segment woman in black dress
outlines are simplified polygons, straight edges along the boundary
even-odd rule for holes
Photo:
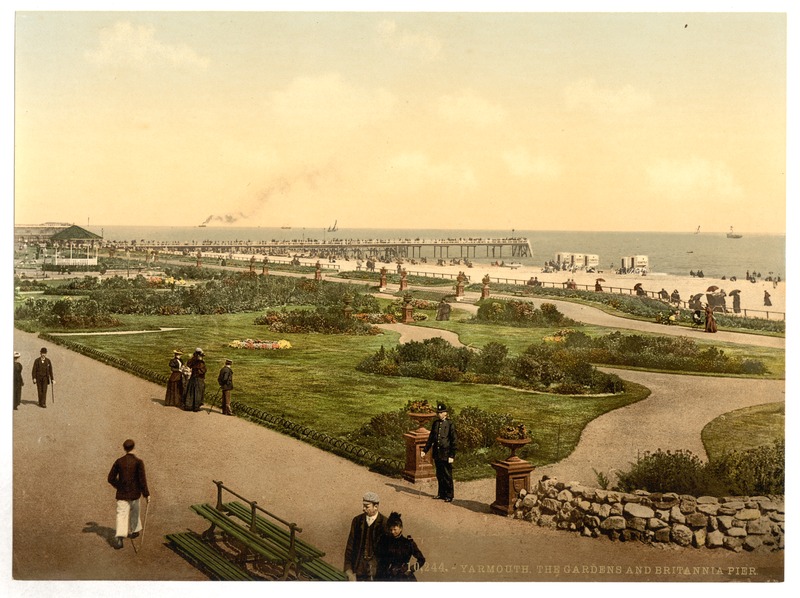
[[[388,533],[381,538],[376,549],[376,555],[378,560],[377,567],[376,579],[384,581],[417,581],[414,572],[425,564],[425,558],[414,541],[411,537],[402,535],[403,524],[400,514],[393,511],[388,518],[387,523]],[[410,562],[412,557],[416,560],[413,566]]]

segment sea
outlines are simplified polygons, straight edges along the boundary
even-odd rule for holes
[[[278,241],[316,239],[322,241],[332,240],[395,239],[441,239],[523,237],[528,239],[533,253],[529,258],[504,257],[506,262],[515,261],[527,266],[543,265],[558,253],[598,254],[601,268],[620,268],[621,257],[643,255],[648,257],[651,273],[687,276],[692,272],[702,271],[705,276],[716,278],[735,276],[742,279],[747,272],[786,279],[786,235],[742,233],[742,238],[728,238],[724,232],[619,232],[417,229],[356,229],[340,228],[333,232],[320,228],[287,228],[215,226],[200,227],[142,226],[92,226],[88,229],[103,236],[106,240],[122,242],[161,241]],[[480,263],[494,261],[493,257],[481,258],[480,253],[473,261]]]

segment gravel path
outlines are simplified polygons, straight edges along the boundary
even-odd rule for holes
[[[435,569],[418,574],[422,581],[666,581],[654,567],[713,566],[711,571],[677,579],[719,581],[737,577],[728,567],[756,567],[752,580],[782,579],[783,553],[740,553],[678,550],[581,538],[489,514],[488,506],[494,499],[493,480],[456,484],[456,500],[450,505],[429,499],[435,489],[430,483],[414,485],[375,474],[348,461],[241,419],[213,413],[186,413],[163,405],[164,389],[23,332],[14,331],[15,350],[21,352],[26,375],[22,406],[13,415],[13,576],[19,580],[202,580],[204,576],[162,544],[164,534],[189,529],[202,532],[206,526],[188,505],[215,499],[213,480],[220,480],[277,514],[304,527],[302,537],[326,552],[328,561],[340,567],[350,519],[360,511],[360,496],[369,489],[382,496],[382,512],[403,512],[407,533],[413,535]],[[692,417],[682,413],[676,426],[652,428],[663,431],[684,427],[689,435],[721,408],[710,409],[697,389],[708,383],[716,402],[733,393],[734,397],[721,411],[744,404],[748,396],[759,396],[758,402],[781,400],[780,381],[762,388],[747,381],[652,375],[655,397],[626,409],[644,409],[614,423],[615,412],[597,420],[587,430],[578,449],[583,455],[584,443],[602,439],[602,448],[612,447],[620,459],[630,460],[630,448],[647,437],[642,422],[663,421],[688,405],[707,405]],[[121,552],[110,548],[114,522],[114,491],[106,482],[107,473],[127,436],[137,440],[137,453],[145,460],[153,496],[143,548],[137,556],[128,542]],[[47,346],[56,371],[55,403],[39,409],[28,369],[40,346]],[[563,480],[582,473],[572,457],[552,467],[550,473]],[[653,565],[649,574],[627,574],[627,567]],[[590,461],[604,469],[619,461],[609,458],[608,462]],[[599,575],[596,566],[610,564],[616,567]],[[173,586],[158,586],[160,595],[169,595]],[[81,586],[88,595],[103,588]],[[628,439],[611,444],[609,438]],[[679,386],[672,380],[686,378]]]

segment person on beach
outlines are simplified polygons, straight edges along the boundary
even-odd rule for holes
[[[207,367],[204,360],[204,354],[201,348],[197,348],[189,360],[186,365],[191,371],[190,377],[185,389],[184,398],[184,410],[196,412],[200,410],[204,400],[205,384],[205,376],[207,371]]]
[[[165,401],[165,406],[172,406],[181,407],[184,387],[183,378],[181,371],[183,364],[180,358],[182,352],[178,350],[173,350],[173,358],[169,361],[169,367],[171,372],[167,383]]]
[[[225,364],[218,374],[218,383],[220,387],[222,397],[221,407],[223,415],[233,415],[230,408],[231,398],[231,392],[233,388],[233,383],[232,360],[226,358]]]
[[[403,524],[400,513],[392,512],[387,519],[388,532],[377,545],[377,554],[378,562],[376,579],[382,581],[417,581],[414,572],[425,565],[425,558],[414,540],[409,536],[402,536]],[[412,556],[416,562],[411,563]]]
[[[52,363],[47,356],[47,348],[43,347],[40,351],[40,357],[34,361],[32,371],[33,384],[37,386],[38,399],[38,403],[41,408],[46,408],[48,384],[54,384]]]
[[[19,362],[20,354],[19,352],[14,352],[13,356],[14,360],[13,371],[13,409],[17,410],[21,402],[22,387],[24,384],[22,372],[23,368],[22,364]]]
[[[116,532],[113,547],[120,550],[123,546],[123,539],[127,537],[132,539],[138,537],[142,529],[142,525],[140,517],[140,497],[144,496],[148,504],[151,498],[147,484],[144,462],[132,453],[136,443],[131,439],[126,439],[123,444],[125,455],[115,461],[108,475],[107,481],[116,489]]]
[[[770,297],[771,297],[769,293],[765,289],[764,294],[764,306],[772,306],[771,300]]]
[[[344,569],[349,581],[371,581],[375,579],[378,565],[376,549],[387,532],[387,521],[385,516],[379,512],[379,496],[373,492],[368,492],[363,495],[362,502],[362,513],[352,519],[344,557]]]
[[[740,302],[740,298],[739,293],[732,293],[733,311],[737,314],[741,312]]]
[[[705,312],[705,331],[711,333],[717,333],[717,325],[714,316],[712,307],[707,303],[706,303],[704,308]]]
[[[454,497],[454,488],[452,472],[452,466],[456,452],[456,431],[452,420],[448,419],[448,411],[445,404],[439,403],[437,407],[438,419],[433,422],[428,439],[421,453],[422,459],[432,448],[434,464],[438,483],[438,492],[434,499],[439,499],[448,502],[452,502]]]

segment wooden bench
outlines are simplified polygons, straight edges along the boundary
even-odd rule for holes
[[[302,571],[314,579],[322,581],[347,581],[346,573],[322,560],[325,553],[312,545],[294,537],[294,547],[297,558],[297,564]],[[236,501],[221,504],[221,510],[251,525],[252,530],[289,550],[292,542],[290,534],[283,528],[256,513],[245,505]]]
[[[181,555],[204,571],[214,580],[227,581],[250,581],[254,579],[249,572],[232,562],[224,555],[209,545],[197,534],[193,532],[169,534],[166,537],[169,542]]]

